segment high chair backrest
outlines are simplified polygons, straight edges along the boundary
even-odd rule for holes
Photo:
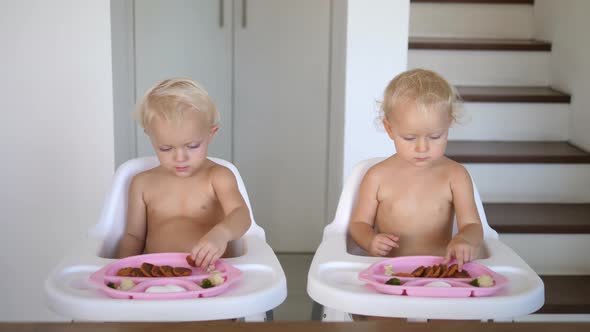
[[[352,212],[357,200],[358,190],[365,174],[372,166],[386,159],[383,157],[377,157],[359,162],[353,169],[350,175],[346,181],[343,188],[337,208],[334,220],[325,228],[324,237],[334,233],[346,233]],[[497,232],[490,227],[487,220],[481,199],[475,184],[472,179],[474,194],[474,198],[481,221],[485,238],[498,238]],[[455,219],[453,230],[454,235],[457,231],[457,224]]]
[[[98,237],[103,238],[103,245],[101,249],[100,255],[106,258],[115,252],[117,245],[125,230],[127,209],[128,193],[130,183],[132,179],[136,174],[155,167],[159,165],[158,159],[154,156],[133,159],[126,162],[117,169],[110,191],[106,197],[99,221],[89,232],[89,236]],[[235,175],[239,189],[250,211],[250,215],[252,223],[245,235],[255,235],[260,237],[265,241],[265,235],[264,230],[255,223],[249,199],[242,179],[236,167],[231,163],[222,159],[209,157],[210,160],[231,170]]]

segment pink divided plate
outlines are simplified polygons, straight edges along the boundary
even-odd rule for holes
[[[396,273],[410,273],[420,266],[428,266],[437,265],[442,262],[443,257],[435,256],[407,256],[403,257],[391,258],[373,264],[369,267],[359,273],[359,279],[379,292],[387,294],[427,297],[474,297],[489,296],[495,294],[507,284],[508,280],[503,276],[478,263],[470,262],[463,265],[463,269],[470,274],[471,278],[439,278],[407,277],[395,276]],[[494,285],[490,287],[476,287],[468,284],[474,279],[482,275],[489,275],[494,281]],[[434,282],[444,282],[451,287],[429,287],[425,285]],[[391,265],[394,273],[394,276],[389,276],[385,275],[385,265]],[[390,285],[385,283],[392,278],[398,278],[400,281],[400,285]],[[456,262],[452,261],[446,266],[450,266]]]
[[[216,296],[224,292],[234,283],[240,281],[243,272],[222,260],[218,260],[215,265],[215,269],[224,280],[223,284],[207,288],[200,287],[203,281],[213,275],[205,269],[189,266],[186,260],[188,253],[159,253],[128,257],[109,264],[94,273],[89,277],[89,281],[110,297],[121,299],[136,299],[147,300],[196,298]],[[161,277],[124,277],[115,275],[120,269],[129,267],[138,268],[145,262],[153,265],[187,268],[191,270],[191,275],[187,276]],[[107,284],[112,283],[117,287],[123,279],[130,279],[136,286],[126,291],[111,288]],[[151,286],[159,286],[161,292],[155,293],[145,292]]]

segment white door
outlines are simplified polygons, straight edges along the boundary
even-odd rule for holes
[[[179,76],[191,78],[202,83],[214,100],[220,112],[221,122],[220,129],[210,149],[210,155],[228,160],[232,159],[232,118],[231,114],[232,72],[232,4],[230,0],[140,0],[134,2],[135,21],[134,23],[135,35],[136,97],[137,101],[144,95],[145,91],[161,80]],[[138,156],[154,155],[153,149],[142,129],[138,127],[136,136]]]
[[[243,177],[250,196],[256,220],[266,231],[269,242],[275,251],[307,252],[315,250],[320,242],[323,229],[326,223],[328,107],[330,24],[330,0],[244,0],[236,2],[235,41],[235,58],[234,161]]]

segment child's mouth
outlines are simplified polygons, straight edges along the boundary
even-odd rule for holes
[[[187,171],[189,167],[188,166],[185,166],[181,167],[175,167],[176,171],[178,172],[182,172]]]
[[[425,157],[421,158],[416,157],[415,160],[420,162],[429,160],[429,157]]]

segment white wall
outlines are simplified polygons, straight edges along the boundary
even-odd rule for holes
[[[346,49],[346,86],[344,128],[343,179],[346,179],[354,165],[362,160],[373,157],[390,155],[395,152],[393,143],[387,136],[382,126],[377,126],[375,121],[378,117],[376,101],[381,101],[384,90],[387,84],[393,77],[406,69],[407,59],[409,20],[409,0],[348,0],[348,14]]]
[[[551,85],[572,94],[570,131],[571,135],[571,141],[578,146],[590,151],[590,88],[590,38],[588,38],[588,32],[590,28],[590,22],[587,17],[590,12],[590,1],[584,0],[564,0],[560,1],[548,0],[535,0],[535,20],[536,38],[552,41],[551,63]]]
[[[0,264],[3,268],[3,279],[0,285],[0,321],[43,321],[61,319],[46,309],[43,299],[42,285],[46,276],[75,240],[83,237],[87,229],[97,221],[104,194],[111,180],[114,164],[110,29],[109,0],[82,1],[72,0],[36,1],[16,1],[0,0],[0,109],[2,116],[0,122],[0,150],[2,154],[2,164],[0,174],[0,217],[2,224],[0,235]]]

